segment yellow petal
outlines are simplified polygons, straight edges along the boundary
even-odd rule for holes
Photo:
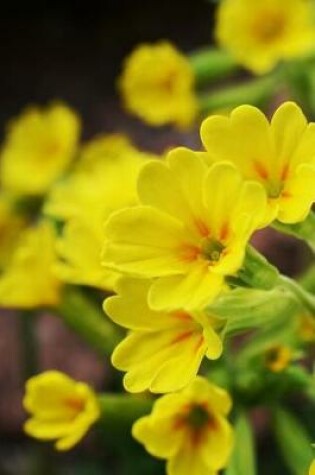
[[[262,160],[269,172],[273,165],[273,160],[274,154],[270,137],[269,124],[265,116],[259,109],[248,105],[244,105],[234,109],[229,118],[221,116],[211,116],[204,121],[201,126],[201,137],[204,145],[211,157],[217,161],[232,161],[240,170],[243,176],[249,179],[258,179],[255,163]]]
[[[188,310],[192,310],[204,307],[214,299],[221,291],[223,284],[223,277],[209,271],[207,266],[197,263],[187,275],[173,276],[160,278],[154,281],[149,291],[148,300],[150,307],[156,310],[172,310],[182,308]]]
[[[315,200],[315,165],[301,164],[297,169],[294,176],[286,185],[285,194],[281,199],[279,204],[280,208],[279,210],[278,219],[284,223],[294,223],[302,221],[305,219],[311,207]]]
[[[173,427],[174,421],[170,418],[159,418],[157,424],[148,417],[143,417],[134,423],[132,430],[132,434],[135,439],[140,442],[143,443],[147,451],[152,455],[159,458],[169,458],[176,452],[178,447],[181,442],[181,435],[175,431]]]
[[[186,239],[183,227],[181,223],[168,215],[148,206],[140,206],[135,208],[127,208],[112,214],[106,224],[105,231],[107,238],[103,255],[104,265],[115,269],[142,277],[150,277],[177,274],[186,270],[188,264],[178,258],[178,248]]]
[[[282,172],[284,167],[289,163],[290,159],[294,154],[300,142],[302,136],[307,126],[307,121],[300,107],[295,102],[285,102],[277,109],[272,118],[271,123],[271,131],[275,146],[275,155],[276,159],[274,165],[275,170],[278,175]]]

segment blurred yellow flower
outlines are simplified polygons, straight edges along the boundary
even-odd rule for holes
[[[277,373],[282,371],[287,368],[294,358],[294,354],[293,349],[288,346],[279,344],[271,347],[266,350],[265,355],[265,364],[268,369],[273,372]]]
[[[17,241],[19,240],[20,233],[26,225],[26,218],[15,210],[16,203],[11,195],[0,191],[0,273],[4,270],[9,260]]]
[[[314,460],[311,465],[310,467],[309,474],[310,475],[315,475],[315,460]]]
[[[315,342],[315,323],[314,319],[311,315],[303,314],[299,316],[299,318],[300,324],[298,330],[298,336],[305,342]]]
[[[82,149],[77,166],[71,174],[53,188],[45,208],[46,213],[53,216],[64,223],[63,232],[57,244],[57,251],[60,258],[55,271],[66,282],[93,286],[109,290],[113,288],[117,276],[116,272],[104,269],[101,265],[101,250],[104,239],[104,222],[111,212],[121,208],[135,204],[137,200],[136,191],[136,181],[140,167],[147,160],[156,156],[141,152],[134,147],[125,136],[119,135],[101,136],[93,140]]]
[[[217,40],[222,47],[228,50],[239,63],[258,74],[268,73],[279,61],[298,57],[307,53],[314,48],[315,33],[314,20],[314,5],[312,0],[222,0],[219,5],[217,13],[216,29],[215,33]]]
[[[230,117],[216,116],[210,116],[203,123],[201,127],[201,137],[210,158],[211,163],[226,160],[233,162],[241,172],[245,179],[256,180],[264,186],[268,196],[268,205],[264,223],[269,223],[275,219],[279,220],[284,223],[296,223],[305,219],[315,198],[315,123],[308,123],[300,108],[294,102],[286,102],[279,107],[274,114],[270,123],[260,110],[252,106],[244,105],[233,110]]]
[[[179,310],[168,313],[151,310],[147,303],[147,296],[150,286],[150,281],[130,278],[121,278],[116,287],[118,295],[109,298],[105,301],[104,308],[106,312],[113,321],[131,331],[116,348],[112,356],[112,362],[115,367],[127,372],[124,381],[125,388],[132,392],[140,392],[148,389],[157,393],[175,391],[184,387],[193,380],[197,373],[203,358],[216,359],[222,354],[222,342],[216,331],[219,323],[218,319],[212,318],[202,311],[197,311],[190,313]]]
[[[125,108],[149,124],[155,126],[161,126],[166,124],[173,123],[180,127],[189,126],[194,120],[197,114],[198,106],[194,90],[194,73],[187,58],[168,42],[161,42],[152,45],[146,44],[138,46],[125,61],[123,71],[119,81],[119,87]]]
[[[31,416],[24,425],[24,429],[27,434],[37,439],[45,441],[56,440],[55,447],[59,451],[69,450],[83,438],[89,429],[97,420],[100,416],[100,410],[97,398],[92,389],[85,383],[76,381],[59,371],[51,370],[40,374],[29,379],[26,383],[26,393],[23,402],[24,408]]]
[[[12,193],[33,195],[44,194],[55,180],[60,177],[74,157],[80,132],[80,122],[78,116],[69,108],[62,104],[58,103],[43,109],[33,107],[28,109],[17,118],[10,123],[1,154],[0,167],[1,185]]]
[[[169,153],[166,161],[152,161],[144,166],[139,174],[138,189],[141,205],[113,213],[106,223],[105,232],[107,237],[103,254],[104,265],[124,273],[143,278],[156,278],[151,285],[148,296],[149,307],[156,310],[175,310],[179,309],[192,310],[202,308],[212,301],[222,291],[225,276],[235,274],[242,266],[246,244],[251,234],[260,223],[265,210],[266,198],[263,187],[258,182],[246,182],[242,180],[240,173],[233,164],[226,162],[218,163],[208,167],[200,155],[187,149],[179,148]]]
[[[202,378],[197,377],[194,382],[183,391],[161,397],[155,404],[151,414],[136,421],[133,426],[132,433],[136,440],[143,444],[148,452],[153,456],[167,460],[167,475],[216,475],[218,471],[227,465],[233,444],[233,434],[232,429],[226,418],[231,408],[231,401],[227,392]]]
[[[60,297],[61,284],[54,274],[53,270],[53,266],[55,262],[55,233],[53,227],[48,223],[44,221],[34,226],[23,231],[10,258],[7,266],[0,277],[0,305],[5,307],[24,308],[30,308],[49,305],[57,305]]]

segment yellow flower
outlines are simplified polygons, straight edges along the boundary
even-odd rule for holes
[[[171,312],[157,312],[150,309],[147,303],[147,296],[150,286],[150,281],[130,278],[121,278],[118,283],[116,289],[119,295],[108,298],[105,302],[104,309],[113,321],[131,331],[126,337],[116,348],[112,356],[112,362],[115,367],[127,372],[124,381],[125,388],[132,392],[140,392],[148,389],[157,393],[175,391],[185,386],[193,380],[197,373],[203,358],[206,356],[210,359],[216,359],[222,354],[222,342],[215,330],[220,325],[218,319],[212,318],[201,311],[197,311],[190,313],[180,310]]]
[[[105,226],[106,240],[103,256],[105,265],[125,273],[143,278],[156,278],[151,285],[148,296],[149,307],[156,310],[175,310],[180,309],[193,310],[203,307],[215,298],[222,290],[225,276],[235,274],[242,265],[246,243],[265,211],[266,196],[262,186],[257,183],[243,181],[238,170],[233,164],[225,162],[208,167],[200,155],[189,150],[180,148],[171,152],[165,162],[153,161],[145,165],[139,175],[138,190],[142,205],[116,212],[110,217]]]
[[[313,48],[315,36],[313,1],[306,0],[222,0],[217,10],[216,37],[220,45],[228,50],[238,62],[258,74],[265,73],[272,69],[280,60],[287,60],[304,55]]]
[[[65,170],[73,158],[76,150],[80,128],[80,123],[76,114],[69,108],[61,104],[56,104],[44,109],[33,107],[27,110],[10,124],[1,155],[0,168],[1,182],[3,187],[14,193],[35,195],[45,193],[51,185]]]
[[[46,213],[55,217],[64,223],[62,235],[57,244],[57,251],[60,258],[56,270],[60,278],[66,282],[93,286],[112,290],[118,273],[105,269],[101,266],[101,250],[104,238],[104,222],[112,211],[134,204],[137,200],[136,191],[136,182],[140,166],[148,159],[154,156],[139,151],[122,135],[109,135],[94,139],[83,148],[75,171],[54,187],[45,209]]]
[[[31,417],[25,422],[24,429],[27,434],[37,439],[45,441],[56,440],[55,447],[59,451],[69,450],[83,438],[91,426],[100,416],[100,410],[97,398],[92,389],[86,384],[82,382],[77,382],[66,375],[58,371],[51,370],[30,378],[26,383],[26,393],[23,402],[25,410],[30,413]]]
[[[268,369],[273,372],[277,373],[282,371],[287,368],[293,359],[294,355],[292,348],[288,346],[279,344],[272,347],[267,350],[265,354],[265,364]]]
[[[311,465],[310,467],[309,474],[310,475],[315,475],[315,460],[314,460]]]
[[[150,454],[156,457],[168,460],[167,475],[216,475],[218,471],[227,465],[233,443],[233,435],[231,426],[226,419],[231,407],[231,401],[227,392],[198,376],[193,383],[181,392],[167,395],[157,400],[151,414],[138,420],[133,426],[132,433],[137,440],[142,443]]]
[[[15,203],[11,195],[4,192],[0,192],[0,272],[2,272],[6,267],[21,232],[26,225],[26,219],[15,210]]]
[[[194,74],[187,58],[168,42],[160,42],[153,45],[147,44],[139,45],[125,61],[123,72],[119,81],[119,86],[126,109],[151,125],[158,126],[173,123],[181,127],[189,126],[195,119],[198,107],[194,89]]]
[[[299,322],[298,335],[302,341],[307,342],[314,342],[315,340],[315,323],[314,319],[311,315],[303,314],[299,316]]]
[[[201,127],[201,136],[211,161],[229,160],[235,164],[246,179],[259,181],[264,187],[268,196],[268,205],[265,220],[269,224],[273,219],[277,219],[284,223],[296,223],[305,219],[315,198],[315,123],[308,123],[300,108],[294,102],[286,102],[280,106],[274,114],[270,124],[262,112],[257,108],[246,105],[238,107],[231,113],[230,117],[211,116],[204,121]]]
[[[4,272],[0,277],[0,305],[5,307],[28,308],[58,304],[60,296],[60,282],[53,273],[53,265],[55,261],[55,235],[54,230],[49,223],[44,221],[36,225],[23,231],[14,251]]]

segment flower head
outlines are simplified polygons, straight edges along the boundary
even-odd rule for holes
[[[181,127],[191,125],[197,113],[197,102],[194,92],[194,73],[186,57],[168,42],[161,42],[154,45],[147,44],[139,45],[126,60],[124,65],[124,69],[119,81],[119,86],[126,109],[148,123],[157,126],[173,123]]]
[[[101,250],[104,237],[103,223],[111,212],[126,206],[132,205],[137,202],[136,189],[136,182],[140,167],[149,158],[155,156],[138,151],[123,135],[110,135],[97,138],[86,145],[81,152],[75,171],[53,188],[45,208],[46,213],[62,221],[63,229],[57,244],[57,251],[60,258],[56,270],[61,279],[67,282],[93,286],[112,290],[117,276],[116,272],[104,269],[101,265]]]
[[[32,227],[24,230],[14,250],[4,271],[0,276],[0,305],[6,307],[27,308],[31,308],[48,305],[55,305],[59,302],[61,286],[60,280],[56,277],[53,271],[53,266],[56,260],[55,249],[55,233],[51,224],[45,221],[43,221]]]
[[[266,350],[265,355],[265,364],[268,369],[275,373],[283,372],[282,371],[287,368],[294,358],[294,349],[287,345],[279,344],[270,347]]]
[[[10,124],[1,155],[0,167],[1,183],[4,188],[17,194],[23,194],[36,195],[45,193],[51,185],[64,171],[74,157],[78,140],[80,128],[80,122],[76,114],[69,108],[61,104],[56,104],[42,110],[35,107],[30,108]]]
[[[217,359],[222,353],[222,342],[216,330],[220,325],[219,320],[209,316],[204,311],[197,311],[189,313],[184,311],[158,312],[150,309],[147,303],[147,296],[150,286],[150,281],[130,278],[121,278],[116,287],[118,295],[106,299],[104,307],[106,312],[114,322],[132,331],[125,338],[116,348],[112,356],[113,365],[117,368],[127,372],[124,380],[124,384],[127,390],[133,392],[139,392],[149,389],[153,392],[163,392],[176,391],[191,382],[198,372],[202,359],[206,356],[210,359]]]
[[[224,277],[236,273],[242,265],[246,243],[251,234],[260,222],[265,210],[266,197],[262,186],[258,183],[243,181],[239,172],[233,164],[224,162],[208,167],[200,154],[184,149],[176,149],[169,154],[166,161],[152,161],[143,167],[138,180],[138,189],[141,205],[112,214],[105,227],[107,239],[103,255],[104,264],[119,271],[143,278],[155,278],[150,288],[148,296],[149,306],[156,310],[175,310],[180,309],[193,310],[204,307],[220,293],[224,284]]]
[[[100,417],[100,410],[96,395],[88,385],[82,382],[77,382],[66,375],[58,371],[51,370],[30,378],[26,383],[26,393],[23,402],[24,407],[31,417],[25,422],[24,429],[28,435],[40,440],[56,440],[55,447],[59,451],[69,450],[82,439],[92,425]]]
[[[183,391],[161,397],[155,404],[151,414],[138,420],[133,426],[132,433],[137,440],[144,445],[147,451],[154,456],[167,460],[167,475],[215,475],[219,469],[226,467],[233,443],[232,429],[226,419],[231,407],[231,401],[227,392],[202,378],[197,377],[194,382]]]
[[[216,36],[220,45],[228,50],[241,64],[259,74],[265,73],[272,69],[280,60],[286,60],[300,56],[308,52],[313,48],[315,36],[313,2],[309,0],[222,0],[217,10]]]
[[[311,465],[310,467],[309,474],[310,475],[315,475],[315,460],[314,460]]]
[[[304,220],[315,198],[315,123],[308,123],[300,108],[294,102],[286,102],[280,106],[274,114],[270,123],[262,112],[257,108],[246,105],[238,107],[232,111],[230,117],[216,116],[211,116],[204,121],[201,127],[201,137],[212,163],[217,161],[228,160],[234,163],[246,179],[259,181],[264,187],[268,197],[268,204],[265,222],[269,223],[276,218],[284,223],[295,223]]]

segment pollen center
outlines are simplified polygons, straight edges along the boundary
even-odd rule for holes
[[[201,247],[202,255],[209,261],[214,263],[218,261],[219,261],[223,251],[224,251],[225,247],[220,241],[214,239],[210,239],[208,238],[203,240]]]

